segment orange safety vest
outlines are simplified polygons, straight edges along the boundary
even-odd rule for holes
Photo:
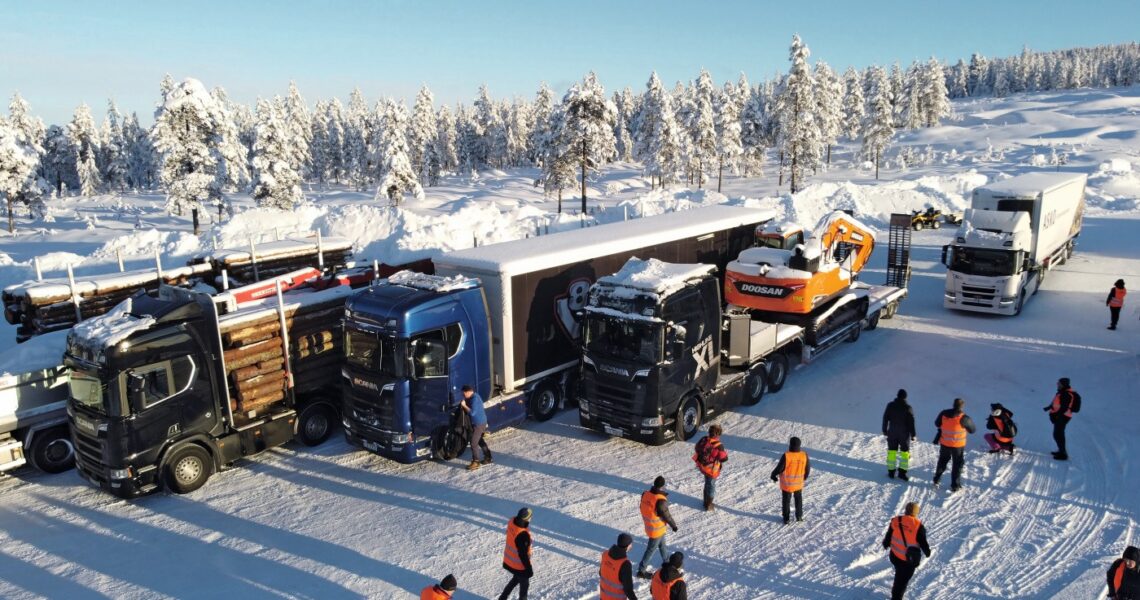
[[[917,534],[921,523],[919,519],[906,515],[902,515],[892,519],[891,528],[892,533],[891,542],[891,552],[897,558],[905,562],[907,558],[906,554],[909,546],[917,546]],[[908,536],[912,542],[907,541]]]
[[[663,579],[663,569],[659,569],[654,575],[651,582],[651,594],[652,600],[670,600],[671,588],[679,581],[683,581],[683,578],[679,578],[666,582]]]
[[[1052,402],[1049,413],[1052,415],[1058,413],[1061,407],[1061,401],[1060,396],[1061,392],[1057,392]],[[1075,397],[1076,393],[1071,387],[1066,391],[1070,393],[1070,401],[1068,409],[1063,414],[1063,416],[1070,418],[1072,417],[1072,402]]]
[[[784,453],[785,467],[783,471],[780,475],[780,486],[782,491],[787,492],[793,492],[802,490],[807,461],[807,456],[805,452],[801,451],[793,452],[789,451]]]
[[[1113,288],[1113,295],[1109,301],[1108,306],[1111,307],[1119,308],[1123,306],[1124,301],[1127,291],[1127,289]]]
[[[620,577],[620,571],[623,565],[629,562],[628,556],[620,559],[616,559],[609,556],[609,550],[602,552],[601,561],[599,591],[601,600],[626,600],[626,595]]]
[[[520,571],[525,570],[525,566],[518,553],[516,542],[517,535],[529,529],[517,526],[512,518],[508,523],[506,534],[506,540],[503,555],[503,563],[513,569]],[[527,555],[529,560],[532,547],[528,546]]]
[[[692,459],[696,462],[699,470],[705,475],[714,478],[719,476],[721,469],[721,462],[714,459],[711,464],[705,464],[701,462],[699,452],[694,452]],[[706,447],[711,447],[710,454],[714,456],[719,455],[719,451],[722,447],[720,440],[715,438],[707,438]]]
[[[420,600],[449,600],[453,595],[435,585],[430,586],[426,587],[421,591]]]
[[[966,446],[967,433],[966,429],[962,427],[961,422],[964,412],[956,417],[950,417],[942,416],[940,420],[940,429],[941,431],[940,442],[942,446],[954,448],[962,448]]]
[[[657,514],[656,507],[657,502],[666,498],[664,495],[655,493],[651,490],[647,490],[641,495],[640,510],[644,524],[647,536],[651,539],[659,538],[664,536],[666,532],[666,524],[662,518]]]
[[[994,438],[1001,443],[1008,443],[1012,442],[1013,438],[1004,436],[1006,426],[1003,419],[994,417],[994,422],[997,428]]]

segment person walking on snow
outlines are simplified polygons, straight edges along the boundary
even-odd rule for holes
[[[490,464],[492,460],[491,452],[484,438],[488,426],[488,422],[484,407],[483,399],[468,385],[463,385],[462,390],[463,399],[460,405],[470,416],[472,431],[470,442],[472,454],[472,461],[466,469],[472,471],[478,469],[481,465]]]
[[[449,600],[452,596],[457,588],[457,581],[453,574],[449,574],[437,584],[425,587],[420,594],[420,600]]]
[[[1106,302],[1106,306],[1108,306],[1110,311],[1110,325],[1106,328],[1114,331],[1117,327],[1119,317],[1127,291],[1125,288],[1125,283],[1123,279],[1118,279],[1110,290]]]
[[[720,425],[714,424],[708,428],[708,435],[704,437],[696,444],[695,451],[692,457],[698,469],[704,475],[703,501],[705,511],[710,511],[714,509],[715,483],[721,471],[722,464],[728,460],[728,455],[719,439],[723,432]]]
[[[1013,456],[1014,450],[1013,440],[1016,434],[1016,427],[1012,419],[1013,412],[998,403],[992,403],[991,408],[991,413],[986,422],[986,428],[995,432],[987,433],[983,437],[990,446],[989,453],[997,453],[1005,451]]]
[[[895,478],[897,469],[898,477],[904,481],[908,480],[907,472],[909,468],[910,448],[910,442],[916,439],[916,429],[913,411],[907,400],[907,390],[899,389],[895,399],[888,403],[884,412],[882,422],[882,434],[887,437],[888,446],[887,459],[887,469],[888,477]]]
[[[616,544],[602,553],[601,558],[599,592],[599,599],[604,600],[637,600],[632,577],[632,567],[628,555],[633,543],[633,537],[627,533],[623,533],[618,536]]]
[[[892,518],[882,544],[883,548],[890,550],[889,558],[896,572],[891,591],[891,600],[902,600],[908,584],[921,560],[920,551],[928,557],[932,554],[927,540],[925,527],[918,518],[920,508],[917,502],[908,502],[905,508],[904,514]]]
[[[516,516],[507,524],[505,544],[503,554],[503,568],[511,573],[512,577],[500,595],[498,600],[507,600],[517,585],[519,591],[519,600],[526,600],[528,596],[529,581],[533,574],[531,559],[532,538],[529,529],[529,523],[532,517],[532,512],[529,508],[525,507],[519,510]]]
[[[951,409],[943,410],[938,416],[934,423],[939,430],[937,440],[940,445],[940,452],[933,480],[933,486],[938,487],[943,473],[948,463],[952,462],[951,479],[951,492],[957,492],[962,487],[960,478],[964,463],[964,451],[968,434],[973,434],[976,430],[975,425],[970,417],[963,412],[965,401],[961,398],[956,398]]]
[[[1138,572],[1138,562],[1140,562],[1140,549],[1133,546],[1128,546],[1123,553],[1122,558],[1116,559],[1107,572],[1108,598],[1114,600],[1140,600],[1140,572]]]
[[[802,502],[802,491],[804,483],[810,474],[810,461],[806,452],[801,450],[801,440],[797,437],[791,437],[788,450],[781,457],[771,474],[771,481],[780,483],[782,502],[782,512],[783,522],[786,526],[790,521],[790,501],[794,497],[795,505],[796,521],[800,523],[803,519]]]
[[[1050,405],[1046,406],[1043,410],[1048,412],[1050,420],[1053,425],[1053,438],[1059,450],[1051,453],[1056,460],[1068,460],[1066,444],[1065,430],[1074,413],[1079,412],[1081,395],[1071,388],[1069,377],[1063,377],[1057,381],[1057,391]]]
[[[683,577],[683,554],[679,552],[674,552],[653,577],[651,584],[651,592],[652,600],[687,600],[687,587]]]
[[[666,525],[675,532],[679,530],[669,511],[667,494],[663,489],[666,483],[665,477],[659,475],[655,479],[652,488],[642,493],[639,507],[648,539],[647,547],[638,567],[637,577],[648,579],[652,576],[646,569],[654,551],[659,551],[662,561],[666,560],[668,553],[666,538]]]

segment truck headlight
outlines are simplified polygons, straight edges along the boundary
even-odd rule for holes
[[[661,416],[655,416],[657,417],[644,418],[641,423],[641,427],[657,427],[662,425],[663,421]]]
[[[1017,296],[1004,296],[1000,298],[1000,304],[1006,305],[1011,304],[1016,300]]]
[[[128,479],[132,477],[132,472],[129,467],[124,469],[111,469],[109,472],[109,477],[113,480],[117,480]]]
[[[952,301],[956,299],[956,293],[954,292],[946,291],[948,292],[944,292],[945,299],[950,300]]]

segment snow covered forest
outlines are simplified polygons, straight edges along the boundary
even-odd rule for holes
[[[401,100],[382,98],[371,104],[355,89],[346,104],[336,97],[309,104],[293,83],[284,96],[259,99],[253,108],[231,101],[221,86],[209,90],[198,80],[163,78],[152,127],[144,125],[137,114],[124,115],[111,99],[100,127],[88,105],[78,106],[70,123],[45,126],[18,92],[12,97],[7,118],[0,116],[0,191],[7,201],[10,232],[17,211],[42,219],[46,202],[62,196],[162,190],[168,212],[177,215],[192,214],[196,234],[201,218],[227,219],[233,193],[250,193],[258,205],[292,210],[304,200],[306,186],[344,185],[359,191],[374,190],[377,200],[398,205],[405,196],[420,197],[445,174],[477,174],[480,169],[531,166],[542,168],[535,182],[562,207],[563,193],[579,198],[578,210],[587,209],[586,181],[601,166],[614,161],[639,161],[655,186],[681,182],[697,187],[720,185],[724,173],[775,176],[793,192],[831,162],[831,148],[840,139],[859,144],[861,159],[878,174],[879,167],[902,166],[919,159],[910,148],[892,152],[891,140],[898,130],[931,127],[952,116],[949,99],[1088,87],[1128,86],[1140,81],[1140,45],[1134,43],[1048,52],[1025,50],[1018,56],[989,59],[980,55],[948,65],[936,60],[837,72],[821,59],[811,63],[809,48],[796,36],[790,46],[788,72],[753,85],[745,75],[718,86],[707,71],[668,90],[654,72],[641,92],[628,88],[608,94],[592,72],[559,97],[543,82],[533,98],[495,99],[484,85],[470,105],[437,106],[426,84],[409,110]],[[1059,165],[1065,154],[1054,152],[1049,161]]]

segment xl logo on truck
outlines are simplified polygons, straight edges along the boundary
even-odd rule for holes
[[[745,282],[736,281],[734,283],[740,293],[771,298],[783,298],[792,293],[792,289],[779,286],[775,286],[756,284]]]
[[[696,371],[695,376],[698,377],[711,367],[713,356],[713,350],[712,337],[708,336],[695,346],[692,351],[692,355],[696,363]]]

